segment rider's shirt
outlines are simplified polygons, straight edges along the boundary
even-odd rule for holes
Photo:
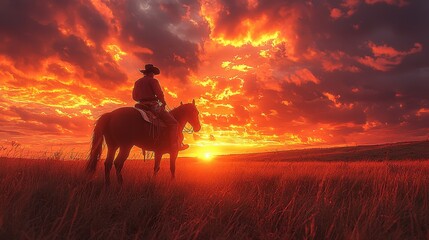
[[[148,76],[144,76],[135,82],[133,92],[133,99],[136,101],[141,102],[150,101],[154,101],[158,100],[165,104],[165,101],[163,92],[159,83],[158,80],[152,77]]]

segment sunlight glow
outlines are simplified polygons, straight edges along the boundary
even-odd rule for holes
[[[118,45],[112,44],[108,45],[107,44],[106,51],[112,55],[113,59],[117,62],[123,59],[122,56],[128,55],[127,54],[127,53],[121,50],[121,49]]]
[[[202,154],[198,157],[201,159],[206,162],[211,162],[214,157],[211,152],[203,152],[205,153],[200,153]]]

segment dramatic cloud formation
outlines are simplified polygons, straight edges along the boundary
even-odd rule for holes
[[[192,155],[208,150],[216,154],[249,151],[262,151],[310,146],[358,144],[427,139],[429,127],[429,32],[425,30],[429,24],[429,2],[425,0],[408,1],[404,0],[283,1],[165,0],[160,1],[138,0],[46,0],[5,0],[0,2],[0,134],[3,145],[19,142],[25,148],[38,150],[62,144],[86,151],[94,121],[103,113],[119,107],[132,105],[131,92],[134,81],[140,77],[139,69],[146,63],[153,63],[161,68],[159,79],[171,107],[196,98],[204,128],[198,134],[186,135],[186,141],[194,146],[185,154]]]

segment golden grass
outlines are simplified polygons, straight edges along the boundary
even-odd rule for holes
[[[429,218],[429,161],[328,163],[314,162],[265,163],[261,162],[215,162],[207,164],[189,160],[179,159],[177,165],[177,178],[171,181],[168,169],[168,161],[163,161],[161,172],[156,178],[152,178],[153,162],[127,161],[123,170],[124,186],[119,188],[112,170],[112,186],[105,188],[103,184],[103,169],[100,163],[95,178],[89,181],[83,173],[84,163],[69,161],[21,160],[1,159],[0,164],[0,239],[315,239],[409,239],[428,238]]]

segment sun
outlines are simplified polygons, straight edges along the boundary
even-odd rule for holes
[[[200,159],[201,159],[207,162],[210,162],[213,158],[214,157],[211,152],[205,152],[200,155]]]
[[[194,155],[199,161],[208,163],[213,161],[218,155],[221,151],[220,150],[217,146],[207,145],[200,145],[198,147],[200,148],[195,151],[195,155]]]

